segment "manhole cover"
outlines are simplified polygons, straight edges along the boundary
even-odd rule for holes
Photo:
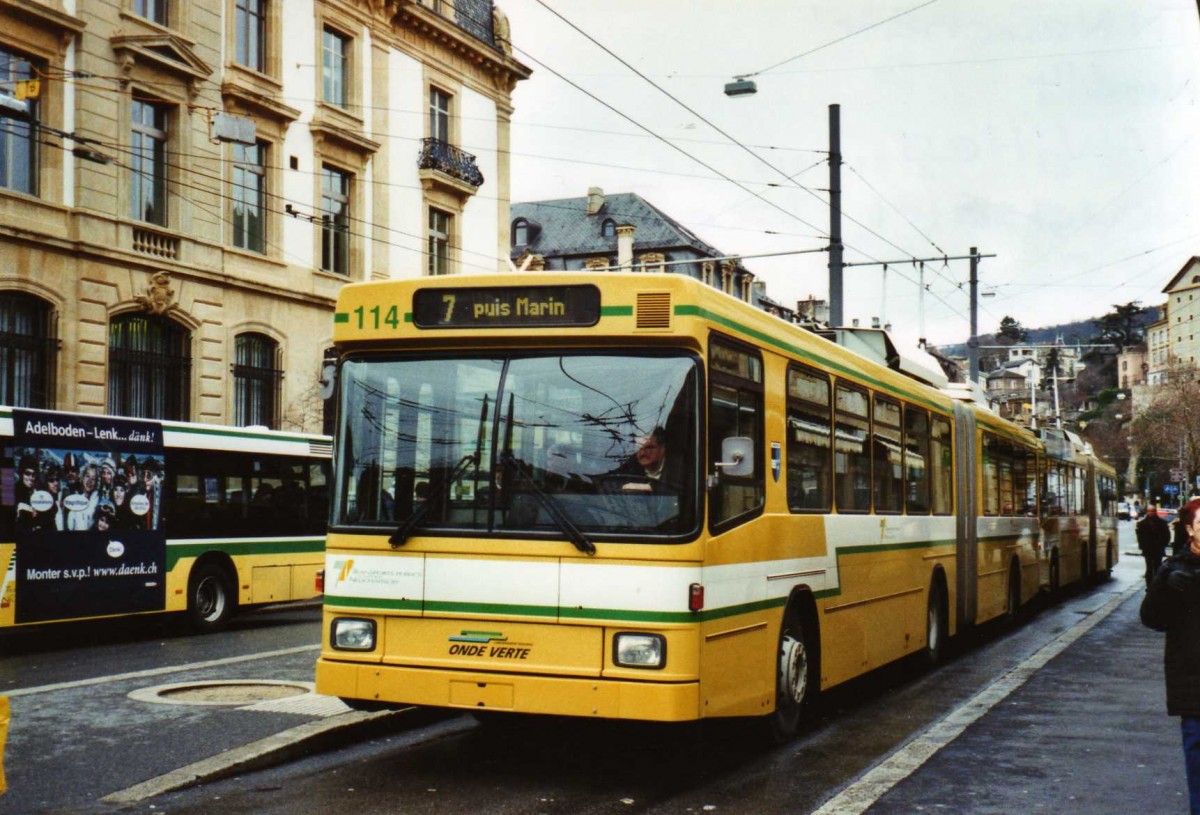
[[[130,698],[145,702],[186,705],[217,705],[242,706],[311,694],[313,690],[313,683],[252,680],[224,680],[170,684],[137,690],[129,694]]]

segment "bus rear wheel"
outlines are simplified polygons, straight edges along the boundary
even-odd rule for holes
[[[227,625],[236,608],[236,598],[233,592],[232,583],[226,569],[214,563],[205,563],[195,568],[189,579],[187,615],[191,624],[197,631],[204,633],[221,630]]]
[[[927,614],[927,638],[926,645],[922,653],[922,660],[926,666],[931,668],[941,663],[945,654],[945,647],[948,636],[948,624],[944,591],[940,583],[935,580],[931,586],[928,597]]]
[[[1010,623],[1017,623],[1020,614],[1022,598],[1021,573],[1019,565],[1015,559],[1010,569],[1005,618]]]
[[[775,710],[763,718],[768,739],[775,744],[783,744],[795,737],[803,722],[816,688],[815,661],[800,616],[794,608],[788,608],[783,618],[776,657],[776,695]]]

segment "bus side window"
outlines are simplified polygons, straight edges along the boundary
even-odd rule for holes
[[[831,387],[826,375],[793,366],[788,372],[787,436],[786,441],[787,470],[786,477],[789,508],[793,511],[828,511],[831,506]]]
[[[954,512],[953,491],[953,463],[951,441],[951,425],[949,421],[941,417],[934,415],[931,421],[930,452],[929,457],[931,476],[931,501],[933,513],[937,515],[950,515]]]
[[[869,512],[871,508],[871,468],[869,398],[866,391],[840,383],[835,388],[836,417],[834,454],[835,470],[835,493],[838,512]]]

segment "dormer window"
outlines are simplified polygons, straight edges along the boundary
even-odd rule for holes
[[[605,219],[602,224],[601,237],[616,237],[616,225],[614,219]]]
[[[527,246],[529,242],[529,222],[523,218],[519,218],[513,223],[512,242],[512,246]]]

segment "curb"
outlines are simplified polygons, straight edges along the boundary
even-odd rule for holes
[[[226,751],[100,798],[105,803],[123,804],[136,803],[155,796],[250,771],[262,769],[311,754],[336,749],[350,743],[370,738],[396,729],[397,722],[411,718],[410,727],[416,727],[426,723],[426,717],[416,716],[416,708],[408,707],[392,711],[366,712],[354,711],[300,725],[252,743]]]

